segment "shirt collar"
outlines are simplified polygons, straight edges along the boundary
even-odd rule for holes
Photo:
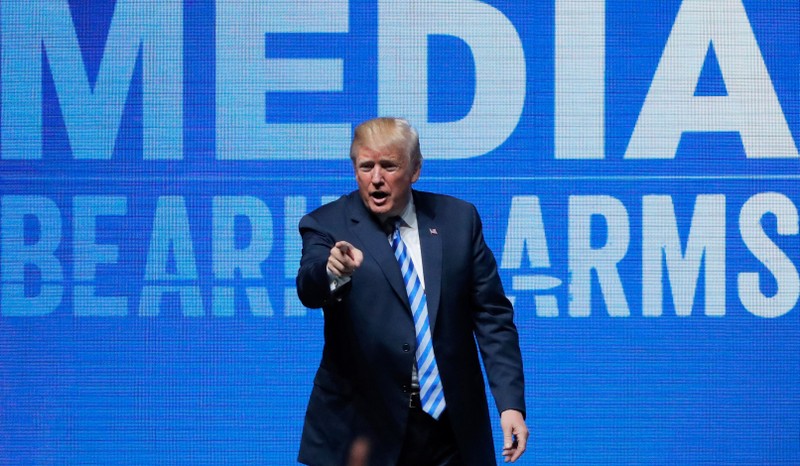
[[[416,212],[413,197],[414,196],[410,194],[408,203],[403,211],[400,216],[404,223],[404,225],[414,230],[418,229]]]

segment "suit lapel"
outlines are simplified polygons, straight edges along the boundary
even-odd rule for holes
[[[409,307],[408,300],[403,279],[385,232],[381,228],[364,206],[357,192],[350,196],[348,208],[350,215],[352,230],[361,241],[366,251],[365,256],[372,257],[377,263],[393,290],[404,303]]]
[[[435,328],[441,293],[442,263],[442,242],[439,235],[439,231],[435,221],[435,213],[430,205],[424,201],[423,197],[414,192],[414,199],[416,211],[422,259],[424,269],[426,298],[428,306],[428,315],[432,333]]]

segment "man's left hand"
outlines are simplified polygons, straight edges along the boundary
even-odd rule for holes
[[[505,462],[514,462],[525,452],[529,433],[521,412],[511,409],[501,412],[501,426],[503,433],[504,444],[502,454],[504,457]]]

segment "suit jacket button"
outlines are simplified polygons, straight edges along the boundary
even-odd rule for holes
[[[402,387],[403,394],[404,393],[408,393],[410,389],[409,385],[405,384]]]
[[[409,352],[410,350],[410,345],[406,343],[404,344],[403,344],[402,348],[404,352]]]

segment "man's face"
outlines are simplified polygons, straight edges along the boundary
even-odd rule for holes
[[[420,166],[413,167],[409,156],[401,148],[384,148],[380,150],[374,150],[366,146],[361,146],[358,150],[354,164],[360,197],[369,210],[381,220],[400,215],[408,204],[411,194],[411,185],[418,180],[420,173]]]

